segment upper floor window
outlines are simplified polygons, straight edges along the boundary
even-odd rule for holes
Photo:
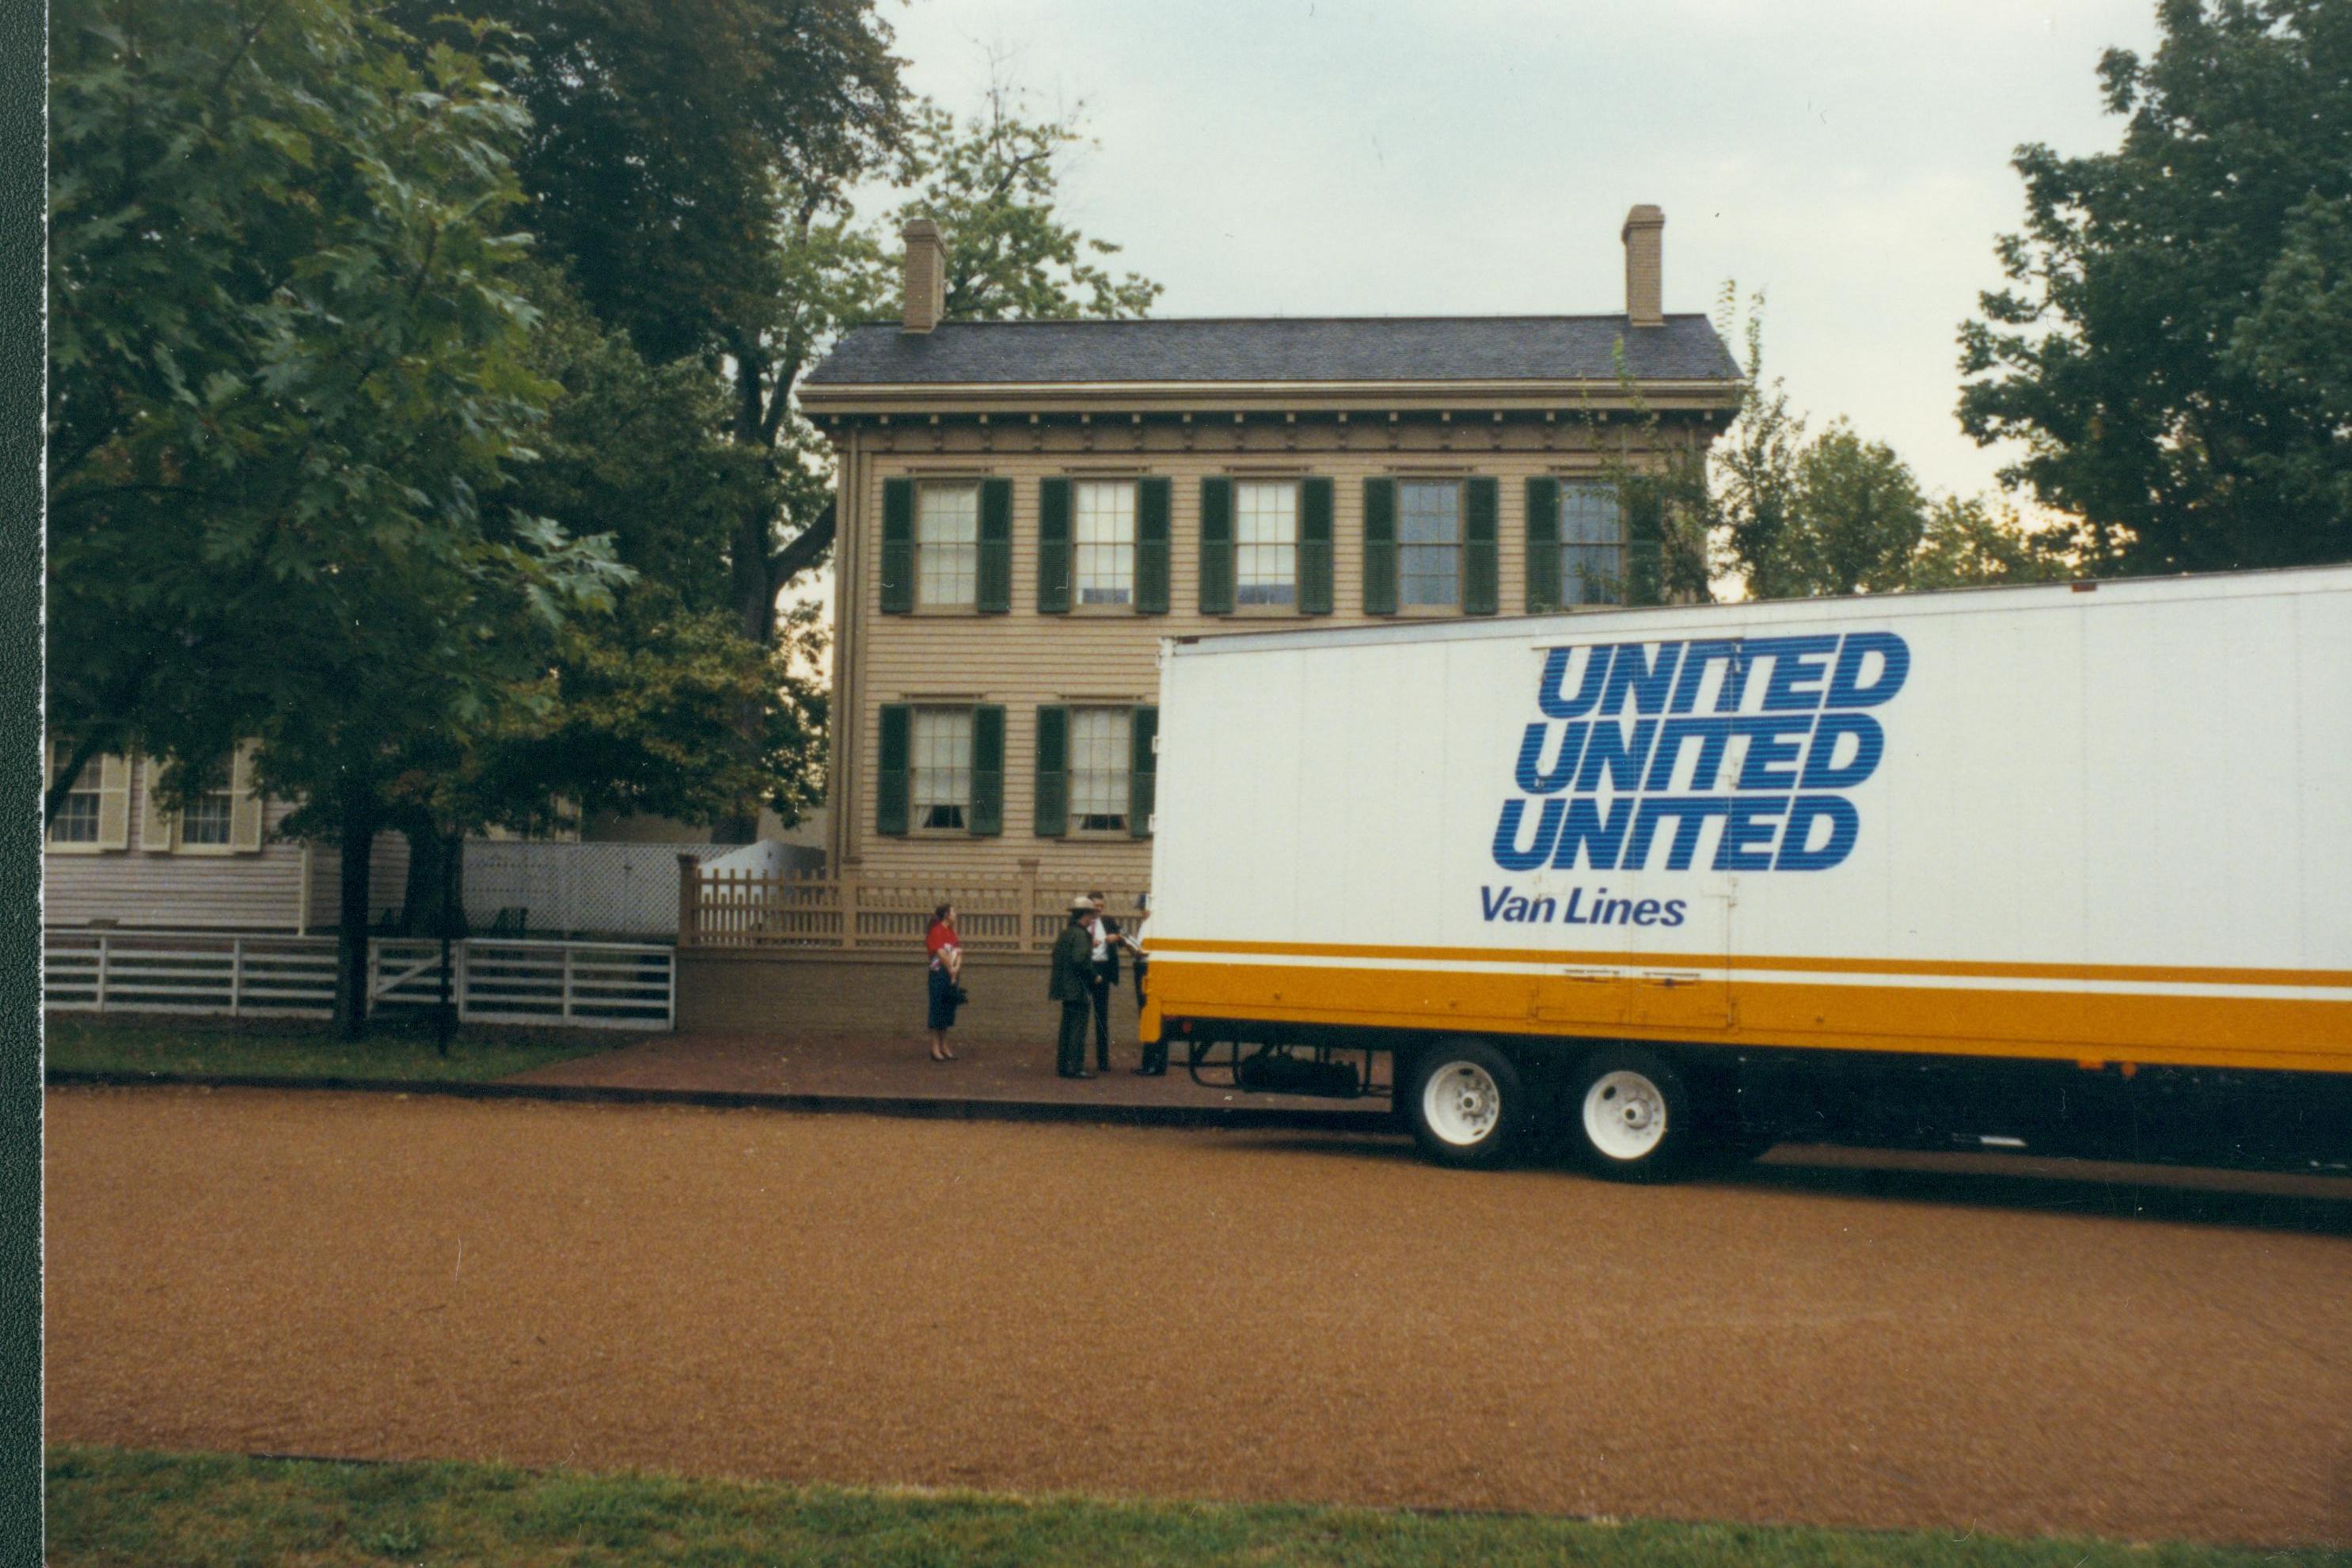
[[[975,608],[977,601],[980,487],[977,483],[923,484],[918,490],[916,537],[916,574],[917,603],[923,608]]]
[[[1241,482],[1234,486],[1234,601],[1239,605],[1291,606],[1297,598],[1297,528],[1299,487],[1295,482]]]
[[[1561,602],[1565,605],[1617,604],[1626,601],[1625,526],[1616,486],[1598,482],[1570,483],[1561,485],[1559,530]]]
[[[909,789],[913,825],[918,829],[966,830],[971,794],[973,715],[969,709],[919,708],[911,715]]]
[[[1398,601],[1402,607],[1456,609],[1462,604],[1462,486],[1456,481],[1404,481],[1398,484]]]
[[[1129,708],[1073,708],[1070,718],[1069,783],[1070,826],[1073,831],[1127,831],[1129,826],[1131,716]]]
[[[1129,481],[1080,481],[1073,486],[1073,584],[1077,605],[1131,605],[1135,599],[1136,486]]]

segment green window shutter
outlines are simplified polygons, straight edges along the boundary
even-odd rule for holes
[[[1559,530],[1560,506],[1560,486],[1556,476],[1530,476],[1526,483],[1526,611],[1531,614],[1558,611],[1561,604],[1561,581]]]
[[[1066,837],[1068,826],[1068,709],[1061,706],[1040,706],[1036,712],[1034,832],[1037,837]]]
[[[1664,602],[1663,530],[1659,499],[1654,494],[1639,493],[1632,497],[1620,496],[1627,535],[1625,602],[1630,605],[1653,605]],[[1637,492],[1646,492],[1648,487],[1636,486]]]
[[[981,486],[975,603],[979,612],[1004,613],[1010,611],[1012,590],[1012,483],[1005,478],[984,479]]]
[[[884,482],[880,609],[883,613],[908,613],[914,608],[914,484],[908,479],[888,479]]]
[[[909,764],[911,708],[904,705],[885,705],[880,708],[879,742],[877,759],[877,832],[886,835],[906,835],[910,825]]]
[[[970,832],[975,836],[997,836],[1003,833],[1003,812],[1005,709],[1001,706],[977,706],[973,710],[970,804],[967,818]]]
[[[1129,835],[1139,838],[1151,836],[1150,818],[1156,805],[1156,745],[1158,713],[1155,706],[1142,706],[1132,709],[1130,727],[1131,744],[1129,811]]]
[[[1307,477],[1300,482],[1298,531],[1297,562],[1298,611],[1307,614],[1330,614],[1333,608],[1333,481],[1327,477]]]
[[[1201,480],[1200,517],[1199,612],[1204,614],[1230,613],[1234,607],[1234,552],[1233,534],[1233,483],[1228,477],[1210,476]]]
[[[1463,591],[1465,613],[1475,615],[1492,615],[1498,612],[1498,481],[1491,476],[1474,476],[1465,483],[1465,501]]]
[[[1067,478],[1045,478],[1039,483],[1038,608],[1042,613],[1063,613],[1070,611],[1072,592],[1072,484]]]
[[[1363,553],[1363,611],[1369,614],[1394,614],[1397,608],[1397,559],[1395,537],[1396,482],[1390,478],[1368,478],[1364,483]]]
[[[1167,613],[1170,608],[1171,482],[1166,477],[1144,477],[1138,482],[1135,579],[1135,603],[1138,613]]]

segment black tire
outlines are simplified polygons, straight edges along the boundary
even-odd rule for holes
[[[1637,1048],[1621,1047],[1598,1051],[1584,1059],[1569,1079],[1559,1110],[1568,1145],[1581,1166],[1608,1178],[1633,1182],[1668,1181],[1695,1171],[1713,1145],[1682,1076],[1660,1056]]]
[[[1495,1167],[1517,1157],[1527,1139],[1528,1109],[1521,1075],[1506,1055],[1483,1041],[1467,1039],[1441,1040],[1419,1053],[1406,1080],[1407,1090],[1399,1108],[1423,1153],[1435,1163],[1459,1167]]]

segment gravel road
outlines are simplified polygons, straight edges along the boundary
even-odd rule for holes
[[[1654,1190],[1603,1185],[1561,1170],[1453,1174],[1418,1164],[1398,1140],[277,1092],[59,1090],[47,1097],[47,1426],[54,1439],[185,1448],[477,1458],[837,1481],[1203,1497],[2291,1543],[2352,1542],[2352,1183],[2231,1180],[2142,1186],[1890,1167],[1769,1165],[1735,1180]]]

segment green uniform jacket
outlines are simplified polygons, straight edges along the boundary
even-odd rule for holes
[[[1087,981],[1092,943],[1089,934],[1081,925],[1072,924],[1065,927],[1052,952],[1048,996],[1057,1001],[1085,1003],[1089,996]]]

